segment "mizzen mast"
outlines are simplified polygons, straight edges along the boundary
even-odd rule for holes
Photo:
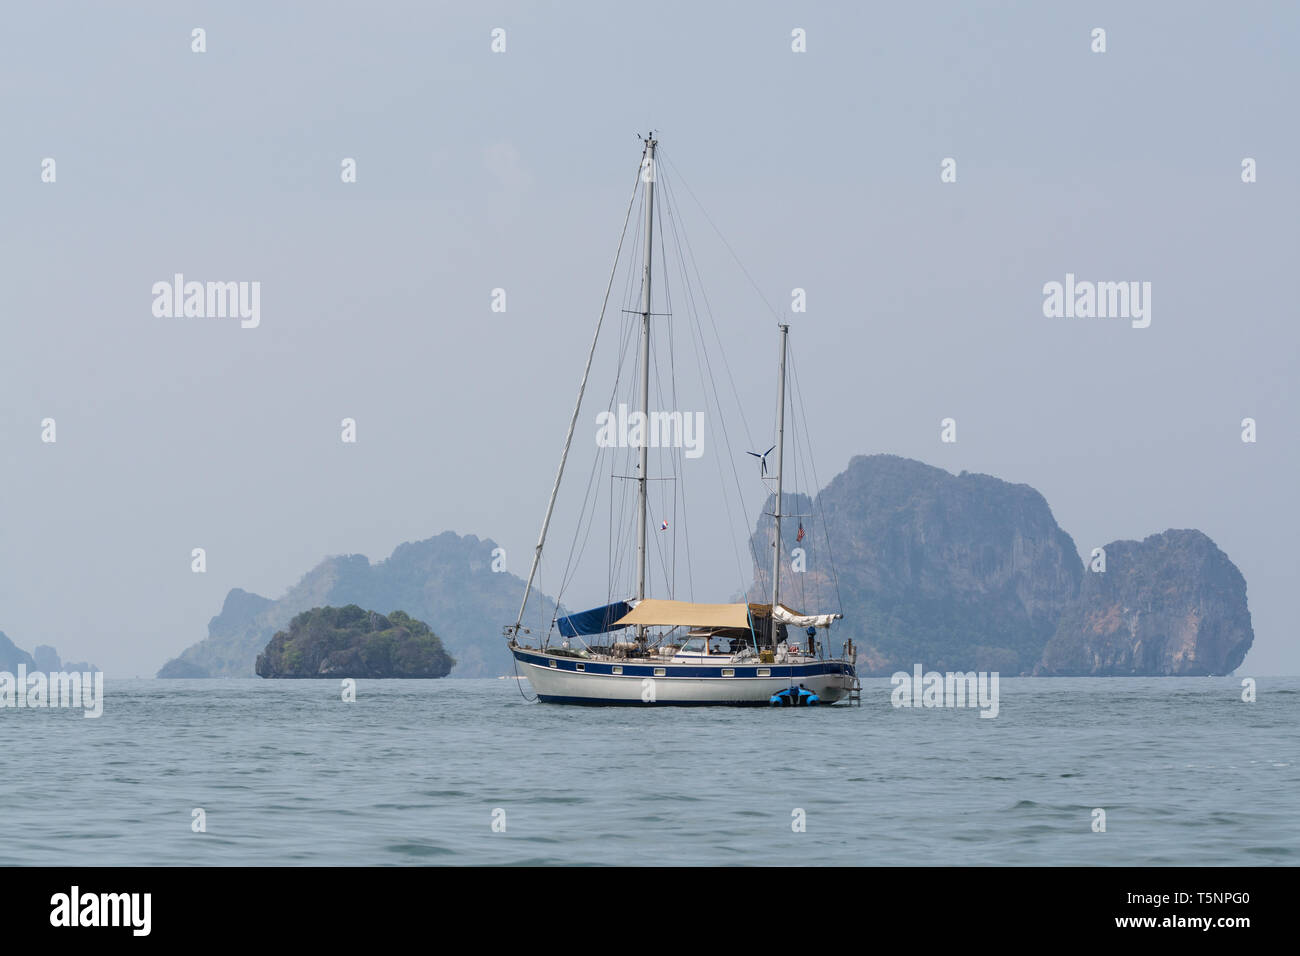
[[[779,597],[779,586],[781,555],[781,544],[783,448],[786,362],[786,350],[789,325],[781,323],[778,327],[780,331],[777,421],[775,492],[773,517],[775,525],[774,549],[772,572],[771,602],[774,614]]]

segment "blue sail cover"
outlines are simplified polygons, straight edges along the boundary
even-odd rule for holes
[[[628,626],[626,625],[613,626],[619,620],[630,612],[632,608],[626,601],[619,601],[608,605],[572,614],[558,619],[558,624],[561,635],[567,637],[602,633]]]

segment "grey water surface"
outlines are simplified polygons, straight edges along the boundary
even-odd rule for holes
[[[1300,678],[1261,679],[1255,703],[1243,702],[1240,679],[1019,679],[1003,679],[998,717],[982,719],[976,709],[895,709],[889,680],[864,680],[863,706],[799,710],[712,708],[588,708],[527,703],[513,680],[360,681],[355,702],[343,702],[338,681],[108,680],[102,718],[85,720],[79,710],[0,708],[0,740],[8,757],[0,788],[0,864],[253,865],[290,864],[1010,864],[1293,865],[1300,861]],[[1093,831],[1096,808],[1105,810],[1105,832]],[[193,830],[201,807],[207,832]]]

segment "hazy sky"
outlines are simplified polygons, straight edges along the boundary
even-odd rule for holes
[[[1293,600],[1300,573],[1294,385],[1297,374],[1297,8],[1293,3],[1197,4],[377,4],[22,4],[0,12],[0,243],[4,291],[0,349],[0,627],[23,649],[45,642],[118,675],[147,675],[205,633],[231,586],[275,597],[328,553],[386,557],[397,544],[449,530],[497,539],[516,573],[525,574],[640,152],[634,133],[654,126],[668,156],[774,305],[789,309],[792,288],[807,289],[807,312],[789,317],[823,484],[857,454],[889,452],[1036,486],[1080,549],[1186,526],[1205,530],[1244,572],[1257,639],[1242,674],[1300,673]],[[682,207],[733,368],[773,368],[775,322],[696,209]],[[1070,272],[1084,280],[1152,282],[1151,323],[1043,317],[1043,285]],[[153,316],[151,286],[180,272],[189,279],[261,282],[261,323]],[[736,587],[732,543],[717,541],[717,560],[697,559],[696,597],[725,600]],[[751,425],[771,430],[772,381],[750,374],[740,385]],[[706,512],[693,538],[702,557],[726,531]],[[940,443],[940,419],[957,419],[958,442]],[[356,158],[358,182],[340,182],[342,158]],[[340,442],[342,418],[357,420],[358,442]],[[957,160],[957,183],[939,182],[944,157]],[[207,549],[207,573],[191,573],[193,547]],[[507,312],[491,312],[491,289],[507,289]],[[41,442],[42,419],[57,420],[57,443]],[[1258,442],[1242,443],[1244,417],[1257,419]],[[1244,157],[1257,160],[1258,182],[1241,182]],[[206,53],[191,52],[192,28],[206,29]],[[792,29],[806,29],[807,52],[791,52]],[[1094,27],[1106,29],[1106,53],[1091,52]],[[491,52],[494,27],[506,30],[506,52]],[[56,182],[40,181],[45,157],[56,160]]]

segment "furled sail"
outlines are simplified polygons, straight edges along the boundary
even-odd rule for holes
[[[771,614],[776,620],[789,626],[805,628],[810,627],[829,627],[833,620],[843,618],[841,613],[805,615],[796,613],[784,605],[778,604]]]

